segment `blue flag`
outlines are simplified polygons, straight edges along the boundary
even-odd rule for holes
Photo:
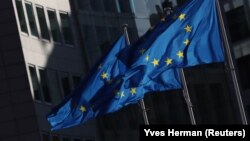
[[[117,55],[121,49],[126,46],[125,42],[125,38],[123,35],[118,41],[99,66],[96,72],[83,83],[63,102],[49,114],[48,119],[52,127],[52,130],[54,130],[71,127],[85,122],[98,116],[105,114],[114,112],[129,104],[136,103],[144,97],[145,93],[149,92],[158,91],[177,89],[181,88],[181,84],[179,78],[178,71],[174,69],[170,69],[164,72],[162,76],[158,77],[156,79],[139,86],[135,87],[126,84],[125,82],[130,79],[131,75],[125,75],[128,69],[121,61],[117,59]]]
[[[116,58],[116,54],[123,48],[126,46],[125,36],[123,34],[120,38],[109,52],[101,61],[100,65],[97,67],[96,71],[81,84],[80,87],[76,88],[70,96],[59,105],[49,114],[48,118],[53,130],[58,129],[70,127],[81,123],[95,117],[90,102],[95,97],[99,97],[100,91],[108,84],[112,83],[113,79],[125,73],[126,69],[126,66]]]
[[[183,6],[183,7],[172,14],[172,18],[169,23],[166,23],[167,27],[163,32],[157,30],[156,32],[159,32],[157,38],[147,38],[151,41],[151,45],[143,42],[138,46],[145,46],[144,53],[131,64],[127,65],[132,69],[127,75],[133,74],[133,79],[128,80],[127,85],[137,86],[146,79],[149,81],[156,79],[164,73],[167,69],[172,68],[180,68],[216,62],[224,62],[223,43],[221,38],[217,15],[216,0],[190,0],[190,1]],[[126,63],[123,58],[123,53],[127,53],[122,51],[119,55],[120,59]],[[142,75],[135,72],[143,72],[148,75]],[[144,76],[148,76],[148,78],[142,77]],[[143,71],[137,71],[139,70],[145,70]]]

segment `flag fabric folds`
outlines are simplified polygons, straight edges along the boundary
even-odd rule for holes
[[[159,91],[177,89],[181,88],[181,84],[179,78],[178,70],[174,69],[170,69],[165,71],[164,75],[158,77],[158,80],[154,80],[149,83],[135,87],[129,86],[125,87],[125,83],[129,78],[124,75],[128,68],[119,60],[118,60],[116,55],[126,46],[125,37],[123,34],[115,44],[108,54],[103,58],[100,64],[91,76],[86,79],[79,87],[74,90],[70,96],[59,105],[55,108],[52,111],[47,117],[52,127],[52,130],[54,130],[71,127],[77,125],[78,125],[98,116],[109,113],[114,112],[125,106],[129,104],[136,103],[143,98],[145,93],[155,91]]]
[[[69,97],[63,102],[59,105],[49,114],[48,119],[52,127],[52,129],[56,129],[65,128],[79,124],[90,119],[94,117],[94,111],[92,111],[89,102],[91,100],[99,94],[101,94],[100,92],[107,84],[112,82],[114,77],[115,78],[122,74],[126,71],[126,67],[124,64],[117,60],[115,55],[123,48],[126,46],[126,41],[125,36],[121,36],[120,38],[106,56],[101,59],[101,62],[92,75],[91,75],[77,88],[73,91],[70,97]]]
[[[134,71],[142,68],[145,66],[152,65],[145,70],[149,79],[155,79],[164,72],[167,68],[178,68],[189,67],[197,65],[224,61],[223,44],[220,33],[219,25],[217,17],[216,0],[191,0],[183,6],[183,7],[172,14],[172,19],[168,22],[167,26],[164,31],[156,30],[159,32],[157,38],[149,38],[146,40],[151,40],[151,44],[147,44],[147,42],[140,42],[138,46],[143,47],[143,53],[141,56],[131,63],[127,62],[123,54],[127,52],[125,49],[119,53],[120,60],[127,64],[133,71],[127,74],[131,74]],[[137,79],[131,79],[126,83],[131,84],[139,84],[138,80],[139,81],[144,81]],[[134,78],[138,78],[141,74],[133,74]]]
[[[129,104],[134,103],[143,98],[145,93],[159,91],[163,91],[181,88],[181,84],[178,69],[180,68],[215,62],[220,62],[224,61],[223,46],[218,23],[216,7],[216,0],[190,0],[182,7],[175,12],[168,16],[162,21],[149,31],[135,43],[129,46],[126,45],[125,36],[121,36],[107,55],[102,59],[100,64],[94,73],[85,81],[81,83],[79,87],[74,90],[71,95],[67,98],[50,113],[47,118],[51,125],[53,130],[71,127],[85,122],[98,116],[116,111]]]

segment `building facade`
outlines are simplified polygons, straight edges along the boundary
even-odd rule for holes
[[[1,27],[1,36],[0,43],[1,49],[0,58],[0,70],[1,74],[0,81],[0,97],[1,101],[0,108],[1,115],[0,122],[0,141],[29,141],[33,140],[40,141],[96,141],[100,140],[99,130],[95,120],[89,122],[83,126],[59,131],[51,132],[49,124],[46,119],[46,115],[51,111],[51,108],[61,102],[80,81],[82,76],[84,76],[87,70],[85,60],[79,40],[78,29],[71,12],[70,2],[67,0],[55,0],[51,1],[47,0],[43,1],[37,0],[5,0],[1,2],[0,11]]]
[[[81,80],[107,51],[115,40],[122,34],[122,26],[128,23],[128,31],[131,43],[141,36],[152,26],[157,23],[164,14],[164,8],[170,7],[177,8],[187,0],[52,0],[2,0],[0,7],[0,119],[0,141],[28,141],[32,140],[43,141],[135,141],[139,140],[139,126],[144,123],[142,116],[142,111],[139,104],[132,105],[125,107],[119,111],[90,121],[82,125],[58,131],[50,131],[50,127],[45,116],[50,112],[51,108],[59,103],[78,85]],[[239,109],[228,68],[223,63],[198,66],[184,69],[197,124],[242,124]],[[241,89],[243,102],[247,117],[250,122],[250,56],[250,0],[220,0],[224,18],[236,65]],[[150,124],[191,124],[186,101],[181,90],[147,94],[144,99]]]

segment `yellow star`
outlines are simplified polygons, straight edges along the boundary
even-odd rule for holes
[[[188,46],[190,42],[187,38],[184,42],[185,45]]]
[[[177,54],[177,55],[179,58],[183,58],[184,57],[184,53],[181,51],[180,50]]]
[[[80,108],[81,113],[82,112],[86,112],[86,107],[82,106]]]
[[[130,91],[131,95],[135,95],[136,93],[136,88],[131,88]]]
[[[147,49],[142,48],[140,51],[141,54],[144,54],[146,50]]]
[[[185,29],[187,33],[192,31],[192,26],[187,25],[184,29]]]
[[[182,13],[182,14],[179,15],[179,17],[180,21],[185,20],[185,17],[186,15]]]
[[[123,90],[121,93],[121,97],[122,99],[125,95]]]
[[[145,59],[147,61],[149,61],[149,55],[147,55]]]
[[[173,62],[172,63],[173,60],[169,58],[168,57],[166,61],[165,61],[167,65],[167,66],[172,64]]]
[[[108,74],[104,72],[101,74],[102,79],[107,79],[108,78]]]
[[[154,58],[154,61],[152,63],[154,66],[155,67],[159,65],[159,60],[158,60]]]

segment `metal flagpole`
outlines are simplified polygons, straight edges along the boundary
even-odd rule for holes
[[[184,72],[183,68],[178,69],[180,70],[180,77],[182,81],[183,89],[183,95],[187,105],[190,118],[191,122],[192,125],[196,125],[196,122],[193,110],[193,106],[190,98],[188,89],[186,81]],[[164,11],[166,15],[170,15],[173,11],[170,7],[168,7],[164,9],[166,11]]]
[[[218,11],[217,14],[218,12],[220,26],[224,42],[225,48],[224,47],[226,54],[227,58],[227,62],[229,66],[230,73],[233,80],[233,83],[235,91],[238,104],[242,121],[243,125],[247,125],[248,124],[245,111],[244,108],[241,96],[241,94],[240,90],[236,73],[235,68],[235,67],[232,56],[229,43],[226,32],[225,25],[224,23],[222,14],[221,9],[219,2],[219,0],[216,0],[216,3]]]
[[[143,117],[145,125],[149,125],[149,122],[146,109],[145,106],[143,98],[141,101],[140,99],[140,106],[142,110]],[[123,27],[123,30],[126,37],[126,41],[129,46],[130,44],[130,42],[127,29],[127,26],[129,25],[125,24],[121,27]]]
[[[196,125],[196,122],[193,110],[193,106],[190,98],[188,89],[186,81],[184,72],[183,68],[180,68],[180,76],[182,81],[183,89],[183,95],[185,100],[188,107],[189,114],[191,122],[192,125]]]

